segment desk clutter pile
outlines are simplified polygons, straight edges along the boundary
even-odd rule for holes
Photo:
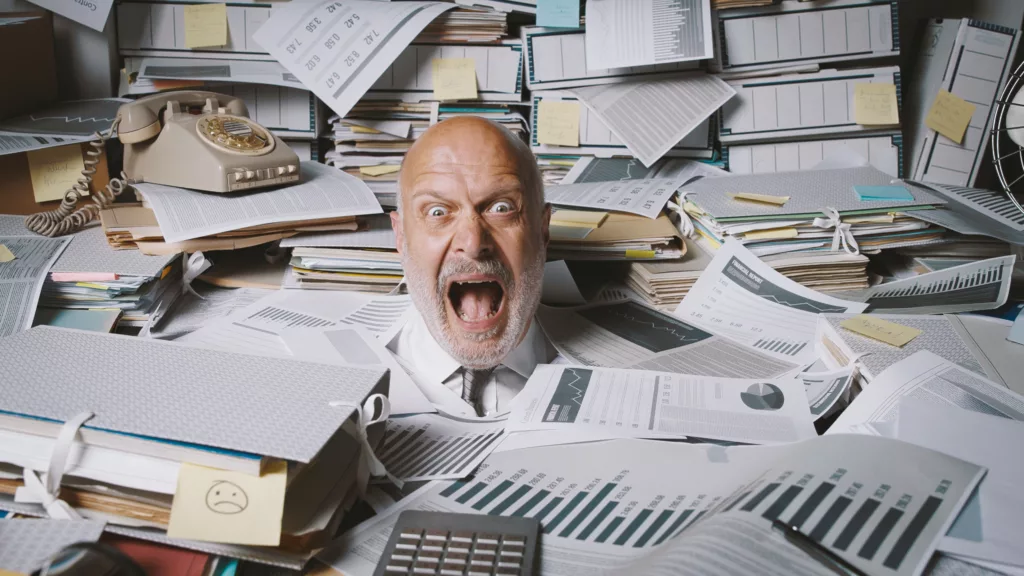
[[[124,67],[117,95],[128,98],[196,87],[244,99],[252,119],[280,138],[301,158],[299,183],[223,196],[152,182],[136,183],[83,230],[50,239],[27,231],[23,213],[0,208],[0,573],[32,573],[69,545],[96,542],[112,547],[154,574],[227,575],[516,574],[1024,574],[1024,463],[1024,317],[1018,259],[1024,244],[1024,216],[991,177],[993,113],[1018,55],[1019,29],[933,13],[916,36],[901,3],[887,0],[541,0],[206,2],[107,1]],[[560,358],[536,368],[506,414],[472,420],[440,410],[389,346],[417,312],[404,288],[402,260],[391,223],[405,153],[434,123],[472,115],[499,123],[534,151],[552,212],[541,307],[534,318]],[[73,148],[108,127],[81,118],[108,118],[124,100],[61,103],[47,132],[0,120],[0,155]],[[426,511],[477,515],[474,529],[449,526]],[[212,32],[224,41],[205,45],[189,35]]]

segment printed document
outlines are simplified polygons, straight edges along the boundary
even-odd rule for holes
[[[570,309],[561,309],[541,306],[536,315],[545,333],[559,352],[574,363],[594,367],[629,368],[705,376],[733,378],[772,378],[797,369],[796,363],[770,356],[760,351],[707,331],[634,301],[610,303]]]
[[[571,90],[648,169],[660,158],[736,94],[735,90],[719,78],[704,73],[644,82],[634,82],[584,87]]]
[[[385,435],[376,450],[376,454],[390,474],[405,481],[415,481],[462,478],[471,474],[505,437],[505,420],[489,421],[477,419],[466,419],[443,413],[406,416],[388,419]]]
[[[307,90],[305,86],[276,61],[261,61],[218,59],[206,59],[198,60],[178,58],[165,58],[147,57],[140,60],[138,78],[150,79],[191,80],[210,82],[232,82],[271,85]]]
[[[710,0],[586,0],[585,51],[588,71],[651,65],[693,60],[708,59],[714,57]]]
[[[621,438],[687,438],[696,442],[711,440],[753,444],[768,444],[790,442],[816,437],[816,433],[801,380],[793,378],[758,380],[705,377],[650,371],[546,365],[539,365],[514,401],[507,427],[508,432],[547,430],[559,431],[575,428],[607,430]]]
[[[885,424],[895,422],[901,400],[923,401],[1024,422],[1024,397],[925,350],[919,352],[891,366],[875,378],[846,409],[829,429],[828,434],[853,432],[880,434]]]
[[[32,3],[100,32],[103,32],[111,10],[114,0],[28,0]]]
[[[546,201],[556,205],[598,209],[632,213],[654,219],[658,217],[668,201],[682,185],[686,184],[687,178],[659,178],[653,179],[570,184],[546,187],[545,192]]]
[[[841,300],[808,289],[771,268],[734,239],[729,238],[718,251],[710,264],[675,310],[675,315],[702,328],[715,331],[777,358],[809,365],[817,359],[814,346],[818,313],[863,312],[867,305]]]
[[[8,336],[17,332],[31,327],[42,288],[51,267],[71,241],[71,237],[50,238],[32,235],[25,229],[25,235],[0,236],[0,245],[4,246],[14,257],[11,261],[0,262],[0,337]]]
[[[298,184],[239,195],[206,194],[180,188],[150,183],[142,183],[134,185],[144,198],[144,203],[153,210],[165,241],[169,243],[180,242],[233,230],[274,223],[343,217],[382,213],[380,205],[366,184],[357,178],[337,169],[315,162],[301,162],[302,181]]]
[[[405,510],[425,510],[535,518],[542,523],[540,574],[556,576],[631,574],[713,574],[743,576],[756,572],[751,566],[782,565],[784,574],[832,574],[770,528],[775,518],[799,525],[825,546],[867,574],[920,575],[947,530],[984,473],[984,468],[940,453],[888,439],[857,435],[835,435],[775,446],[720,447],[633,439],[534,448],[492,454],[470,479],[429,485],[345,534],[318,556],[319,560],[350,576],[372,575],[398,515]]]
[[[1009,291],[1016,255],[1007,256],[977,261],[875,286],[866,291],[864,298],[870,312],[887,313],[930,314],[956,313],[997,308],[1005,304]]]
[[[841,399],[847,399],[849,390],[853,379],[853,366],[830,372],[814,373],[806,372],[799,375],[799,379],[803,382],[811,414],[817,419],[827,416]]]
[[[272,17],[252,35],[254,40],[268,52],[340,116],[344,117],[420,32],[437,17],[456,5],[439,2],[380,2],[365,0],[289,2],[275,7]]]

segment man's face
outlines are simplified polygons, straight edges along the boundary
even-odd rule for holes
[[[411,295],[435,340],[454,358],[467,367],[486,368],[497,365],[516,347],[528,328],[539,301],[548,234],[549,210],[538,192],[524,189],[525,174],[534,167],[525,165],[499,128],[477,119],[460,119],[440,124],[422,138],[406,158],[402,175],[401,214],[391,214]]]

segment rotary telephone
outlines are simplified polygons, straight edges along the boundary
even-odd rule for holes
[[[34,215],[26,219],[26,226],[32,231],[48,236],[64,235],[73,232],[98,216],[100,210],[108,206],[132,182],[147,182],[217,193],[233,192],[297,182],[300,178],[298,157],[283,141],[249,118],[246,105],[241,99],[205,91],[177,91],[149,96],[121,106],[110,132],[117,130],[119,140],[124,144],[124,171],[103,190],[96,191],[90,204],[77,208],[78,200],[86,194],[107,137],[96,133],[86,156],[82,179],[66,192],[59,209]]]

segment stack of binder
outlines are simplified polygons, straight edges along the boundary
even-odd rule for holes
[[[397,251],[396,238],[387,215],[366,217],[359,231],[303,234],[281,241],[281,248],[292,248],[290,273],[285,279],[285,286],[291,288],[360,291],[365,292],[388,293],[396,288],[404,276],[401,258]]]
[[[78,516],[106,521],[106,531],[144,540],[298,570],[330,539],[359,491],[362,450],[379,440],[384,428],[371,427],[367,442],[360,442],[356,414],[371,395],[388,393],[389,379],[386,369],[361,369],[189,347],[175,343],[38,326],[6,339],[0,359],[10,380],[0,393],[5,410],[0,420],[0,508],[33,516],[70,514],[62,504],[40,505],[51,495],[60,497]],[[68,421],[83,422],[64,462],[49,462],[68,434],[58,436]],[[64,470],[61,477],[47,478],[54,486],[38,483],[38,475],[54,469]],[[146,370],[138,373],[125,372],[125,357]],[[280,395],[280,384],[289,381],[289,394]],[[91,384],[82,386],[83,373]]]
[[[686,252],[686,246],[677,228],[665,213],[654,219],[630,214],[610,213],[597,227],[552,225],[548,254],[549,260],[621,261],[644,260],[669,260],[681,258]],[[551,218],[557,223],[555,212]]]
[[[746,247],[759,256],[798,251],[848,251],[876,252],[882,249],[941,242],[945,229],[911,216],[917,211],[944,205],[946,201],[926,189],[902,183],[913,200],[859,200],[855,186],[892,186],[892,177],[870,167],[804,171],[705,179],[688,184],[680,190],[686,194],[685,210],[693,221],[696,231],[717,246],[731,236],[741,241]],[[760,195],[782,202],[775,204],[745,200],[735,197],[741,193]]]
[[[162,255],[146,255],[136,251],[124,251],[110,250],[101,227],[94,226],[73,235],[69,245],[54,264],[43,286],[39,304],[41,308],[72,310],[118,310],[122,312],[118,325],[135,327],[142,326],[151,320],[156,321],[162,312],[168,310],[182,292],[182,263],[177,253]]]

